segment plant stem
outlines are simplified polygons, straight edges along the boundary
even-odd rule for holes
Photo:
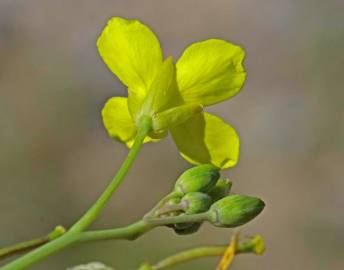
[[[15,244],[11,246],[3,248],[0,249],[0,260],[8,257],[12,255],[31,250],[40,246],[59,237],[65,233],[65,229],[61,226],[58,226],[54,228],[54,230],[47,235],[42,237],[23,242]]]
[[[139,221],[130,225],[126,227],[113,229],[103,230],[91,231],[83,232],[79,235],[78,240],[80,242],[90,241],[103,240],[121,239],[128,240],[134,240],[143,234],[150,230],[156,227],[142,220]]]
[[[11,246],[3,248],[0,249],[0,260],[4,259],[12,255],[31,250],[40,246],[50,241],[51,240],[47,237],[45,236],[43,237],[15,244]]]
[[[152,270],[159,270],[173,266],[193,260],[200,258],[214,256],[222,256],[228,247],[228,245],[224,245],[222,246],[206,246],[189,249],[175,254],[170,256],[151,266]],[[239,244],[234,254],[253,253],[259,255],[263,253],[257,252],[256,245],[256,238],[261,236],[257,236],[240,244]]]
[[[158,226],[161,225],[178,224],[179,223],[189,223],[200,222],[204,221],[208,219],[208,212],[204,212],[206,213],[202,213],[190,215],[183,215],[172,217],[148,218],[150,217],[145,218],[144,220],[148,223],[152,225]]]
[[[152,269],[157,270],[173,266],[177,264],[179,264],[194,260],[200,258],[204,257],[217,256],[222,256],[225,251],[227,247],[228,246],[205,246],[203,247],[199,247],[183,251],[170,256],[164,259],[152,266]]]
[[[72,244],[78,240],[79,234],[89,226],[95,219],[104,207],[123,180],[138,154],[140,150],[145,137],[151,129],[151,118],[142,117],[135,140],[135,141],[125,160],[116,175],[103,193],[89,210],[72,226],[70,230],[60,237],[55,240],[48,243],[1,268],[1,270],[19,270],[24,269],[59,251]]]
[[[144,139],[151,128],[151,119],[142,117],[139,128],[136,136],[135,141],[126,159],[123,163],[116,175],[111,182],[102,195],[98,199],[94,205],[71,227],[70,231],[79,232],[83,230],[89,226],[95,219],[111,197],[114,192],[122,182],[127,173],[132,165],[140,150]]]

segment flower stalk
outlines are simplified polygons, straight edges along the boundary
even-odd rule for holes
[[[19,243],[13,245],[8,247],[2,248],[0,250],[0,260],[5,259],[13,255],[21,253],[27,251],[29,251],[49,242],[59,237],[64,234],[66,230],[62,226],[58,226],[54,228],[54,230],[47,235],[42,237]]]
[[[229,245],[211,245],[209,246],[204,246],[188,249],[167,257],[153,265],[145,264],[140,267],[139,270],[159,270],[167,268],[198,259],[202,258],[211,257],[222,257]],[[235,254],[246,254],[250,253],[258,255],[262,255],[265,250],[265,244],[264,239],[259,235],[257,235],[252,238],[241,243],[239,243],[235,251]]]
[[[135,141],[127,157],[118,171],[116,175],[108,186],[92,207],[64,234],[56,239],[34,250],[20,258],[0,268],[2,270],[19,270],[24,269],[63,249],[79,240],[81,232],[85,230],[96,218],[105,206],[113,194],[117,189],[124,179],[127,173],[131,167],[139,152],[146,136],[151,129],[151,119],[143,116],[140,121]]]
[[[146,136],[151,129],[151,119],[147,117],[142,117],[140,121],[135,141],[126,159],[123,163],[116,175],[103,193],[98,199],[94,205],[88,210],[80,220],[71,227],[70,232],[79,232],[83,230],[89,226],[95,219],[117,189],[124,179],[129,170],[130,169],[140,150],[143,142]]]

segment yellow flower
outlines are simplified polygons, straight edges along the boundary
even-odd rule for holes
[[[211,39],[191,44],[184,52],[178,61],[174,65],[171,56],[164,60],[158,39],[155,35],[147,26],[136,20],[131,20],[115,17],[110,20],[97,41],[97,47],[102,58],[108,67],[128,88],[128,98],[120,97],[114,97],[109,99],[102,112],[104,124],[110,136],[124,143],[131,147],[137,131],[137,126],[142,116],[148,116],[152,119],[153,131],[146,137],[145,142],[162,139],[170,131],[181,154],[185,159],[194,164],[210,163],[219,168],[227,168],[233,166],[237,163],[239,152],[239,137],[234,129],[217,116],[204,112],[203,107],[215,104],[228,99],[239,92],[244,82],[246,74],[242,65],[244,54],[243,49],[236,45],[220,39]]]

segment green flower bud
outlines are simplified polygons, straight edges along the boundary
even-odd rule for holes
[[[221,178],[215,183],[217,184],[208,191],[208,195],[212,198],[213,202],[215,202],[224,197],[228,195],[231,189],[232,185],[232,182],[228,180],[230,179],[225,178]]]
[[[190,192],[183,197],[180,203],[183,209],[186,214],[193,214],[205,212],[208,210],[211,205],[212,202],[212,198],[208,195],[204,193],[198,192]]]
[[[264,208],[265,204],[262,200],[258,198],[241,195],[232,195],[219,200],[213,204],[208,212],[208,220],[214,225],[220,227],[236,227],[244,224],[248,222],[258,215]]]
[[[66,231],[66,230],[63,226],[59,225],[57,226],[56,226],[54,230],[48,234],[48,236],[49,240],[53,240],[59,237],[65,233]]]
[[[185,235],[194,233],[198,231],[201,226],[201,223],[183,223],[179,224],[175,224],[173,227],[173,228],[175,232],[176,233],[180,235]]]
[[[207,164],[205,165],[200,165],[187,170],[177,179],[175,186],[175,191],[179,192],[183,194],[186,194],[190,192],[195,192],[197,191],[204,192],[208,191],[211,187],[213,187],[220,176],[219,170],[211,164]]]

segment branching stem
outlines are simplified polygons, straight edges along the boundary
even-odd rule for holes
[[[193,248],[179,252],[166,258],[151,266],[151,269],[155,270],[159,270],[197,259],[206,257],[217,256],[222,256],[228,247],[228,245],[224,245],[222,246],[205,246]],[[264,252],[264,241],[259,234],[255,236],[255,237],[251,239],[239,244],[234,254],[252,253],[260,255]]]
[[[19,270],[24,269],[59,251],[76,242],[80,239],[81,232],[85,230],[96,218],[122,182],[133,163],[139,152],[146,136],[151,129],[151,118],[142,117],[139,126],[135,141],[125,160],[115,176],[103,193],[87,212],[64,234],[60,237],[34,250],[20,258],[0,268],[2,270]]]

